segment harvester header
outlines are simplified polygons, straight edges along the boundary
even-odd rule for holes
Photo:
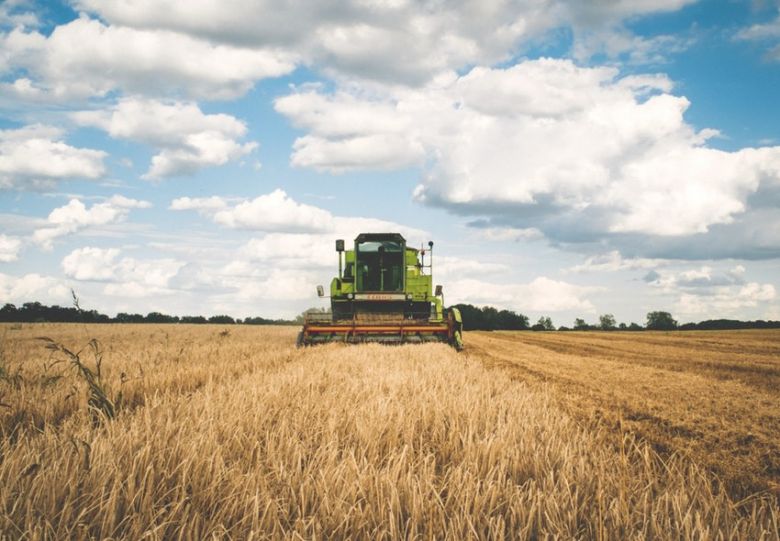
[[[433,289],[433,242],[428,242],[428,249],[408,247],[401,233],[362,233],[355,238],[353,249],[346,251],[344,240],[336,240],[336,251],[338,255],[338,276],[333,278],[330,285],[331,313],[307,314],[298,339],[299,346],[333,342],[361,343],[366,342],[401,343],[445,342],[460,350],[462,346],[462,324],[460,314],[456,308],[444,309],[443,291],[440,285]],[[325,297],[323,286],[318,286],[318,296]]]

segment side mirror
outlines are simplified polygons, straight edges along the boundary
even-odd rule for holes
[[[336,251],[339,252],[343,252],[345,247],[343,239],[339,239],[337,240],[336,241]]]
[[[436,285],[435,288],[435,296],[441,296],[443,293],[443,289],[441,285]]]
[[[317,291],[318,297],[322,297],[321,298],[325,296],[324,291],[324,289],[322,285],[318,285],[317,287]]]

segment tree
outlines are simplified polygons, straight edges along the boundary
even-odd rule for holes
[[[15,305],[7,303],[0,309],[0,321],[5,322],[10,322],[15,321],[18,317],[18,311]]]
[[[537,331],[554,331],[555,327],[550,317],[541,316],[535,325],[531,327],[532,330]]]
[[[495,307],[487,306],[482,308],[483,319],[486,330],[499,330],[498,321],[498,311]]]
[[[141,314],[133,314],[129,313],[119,312],[114,319],[117,323],[144,323],[144,316]]]
[[[179,319],[181,323],[197,324],[203,324],[207,323],[206,317],[198,315],[199,316],[183,316]]]
[[[229,324],[235,324],[235,320],[231,316],[225,315],[215,315],[208,318],[208,323]]]
[[[460,310],[465,330],[523,330],[529,328],[529,320],[527,316],[508,310],[501,310],[488,306],[481,308],[468,304],[457,304],[453,306]]]
[[[604,314],[599,317],[599,325],[601,330],[608,331],[614,330],[616,327],[616,320],[612,314]]]
[[[179,321],[178,316],[171,316],[157,312],[150,312],[145,318],[145,322],[150,323],[175,323]]]
[[[261,317],[246,317],[243,322],[244,324],[253,325],[262,325],[273,324],[273,320],[269,320]]]
[[[502,330],[524,330],[529,328],[529,321],[528,317],[522,314],[518,314],[512,311],[506,310],[502,310],[498,312],[497,319],[497,327]]]
[[[581,318],[576,318],[574,322],[574,327],[573,325],[574,330],[587,330],[588,326],[586,322]]]
[[[283,319],[269,319],[261,317],[247,317],[243,319],[243,324],[250,325],[287,325],[292,324],[297,322],[293,320]],[[296,323],[300,324],[301,320]]]
[[[669,312],[661,311],[654,311],[647,314],[647,321],[646,328],[650,330],[672,330],[676,329],[678,324],[676,320],[675,321]]]

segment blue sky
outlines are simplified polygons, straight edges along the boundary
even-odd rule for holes
[[[498,306],[570,326],[576,316],[595,322],[600,313],[643,324],[646,312],[667,309],[683,322],[722,317],[780,319],[780,106],[780,4],[776,2],[665,0],[463,2],[431,3],[399,0],[295,3],[271,1],[151,0],[44,2],[13,0],[0,3],[0,302],[69,303],[71,287],[84,305],[107,313],[160,311],[177,314],[289,317],[324,302],[316,298],[315,285],[328,283],[337,263],[332,241],[367,231],[401,231],[413,245],[435,240],[435,281],[444,285],[446,301]]]

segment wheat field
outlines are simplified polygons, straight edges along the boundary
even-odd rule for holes
[[[780,515],[777,497],[778,372],[780,368],[780,333],[481,333],[466,333],[466,350],[460,354],[443,345],[294,347],[296,328],[239,326],[18,324],[0,326],[0,533],[6,539],[641,539],[780,539]]]

